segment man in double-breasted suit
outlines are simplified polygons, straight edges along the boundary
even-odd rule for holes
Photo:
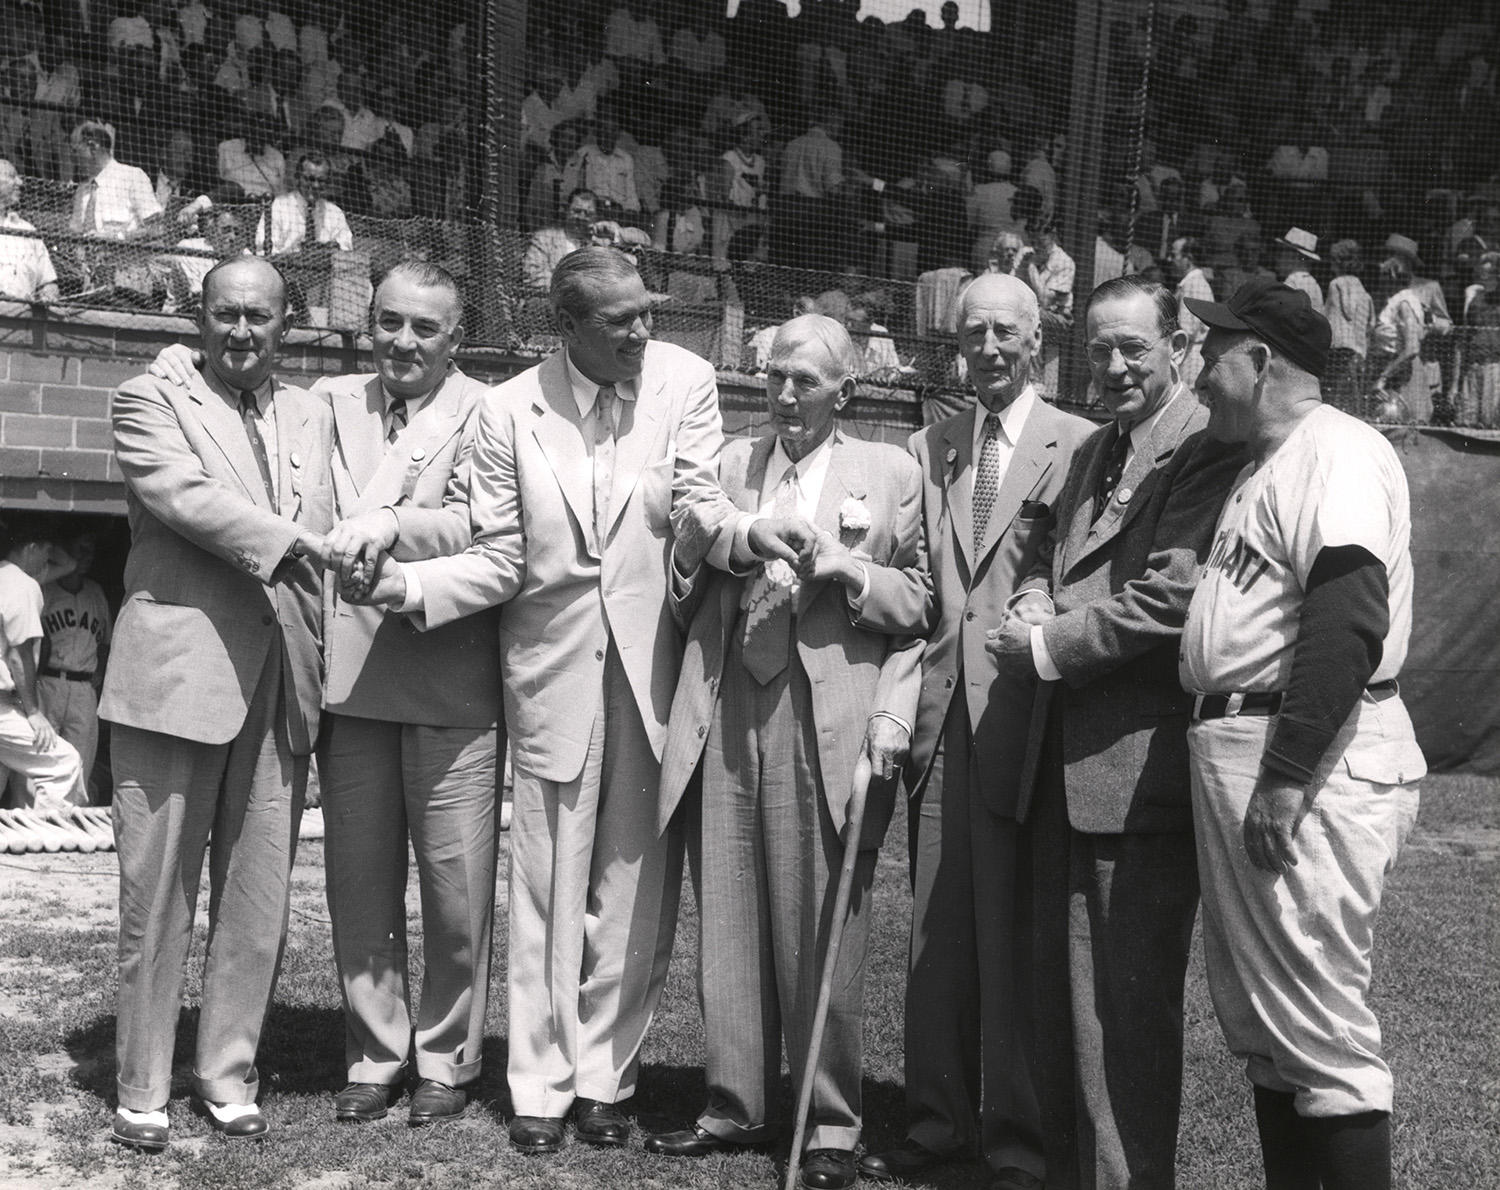
[[[115,1139],[137,1148],[158,1149],[166,1145],[173,1042],[204,852],[210,837],[210,941],[205,963],[193,1085],[214,1126],[229,1136],[259,1136],[267,1127],[257,1108],[256,1049],[278,970],[289,907],[289,881],[310,756],[318,730],[322,693],[322,566],[329,560],[323,535],[332,525],[331,417],[323,400],[277,381],[271,372],[286,319],[286,286],[272,264],[251,257],[215,265],[205,279],[200,325],[205,363],[186,389],[146,376],[126,382],[115,394],[112,415],[116,457],[127,487],[132,544],[100,714],[113,724],[114,825],[119,857],[121,922]]]
[[[1026,751],[1035,680],[1000,668],[985,650],[985,630],[1001,622],[1007,602],[1048,543],[1057,499],[1074,452],[1092,426],[1045,403],[1030,374],[1041,336],[1036,295],[1016,278],[988,273],[972,282],[959,301],[959,344],[980,404],[921,431],[910,442],[923,476],[923,516],[936,600],[936,625],[923,653],[921,694],[908,774],[914,907],[906,1008],[905,1074],[909,1134],[903,1146],[861,1158],[860,1172],[873,1180],[905,1179],[973,1149],[976,1139],[1001,1188],[1038,1186],[1045,1170],[1030,1055],[1029,870],[1019,776]]]
[[[534,1154],[557,1151],[571,1109],[578,1138],[597,1145],[624,1144],[630,1127],[616,1104],[634,1093],[642,1039],[662,987],[673,940],[681,866],[681,834],[657,829],[659,761],[683,646],[667,590],[674,539],[700,557],[725,520],[737,515],[715,482],[722,431],[712,366],[678,347],[650,341],[651,299],[629,259],[609,248],[585,248],[569,255],[554,269],[551,300],[566,348],[492,391],[479,406],[471,468],[472,546],[456,556],[380,566],[366,598],[398,607],[428,630],[498,604],[503,703],[513,760],[509,976],[509,1084],[515,1112],[509,1131],[515,1147]]]
[[[695,604],[664,754],[658,828],[665,831],[701,760],[702,794],[688,837],[700,907],[699,972],[707,1057],[708,1101],[693,1128],[649,1137],[646,1149],[671,1156],[695,1156],[765,1139],[773,1126],[784,1034],[793,1075],[793,1100],[803,1077],[840,866],[853,771],[863,751],[873,769],[849,915],[839,955],[822,1056],[814,1083],[803,1183],[822,1188],[853,1186],[861,1117],[863,983],[877,851],[889,822],[918,700],[922,640],[931,603],[920,524],[920,477],[914,460],[897,447],[849,438],[836,428],[835,416],[854,394],[859,357],[842,323],[809,314],[782,325],[772,345],[766,381],[771,433],[728,443],[720,467],[720,482],[737,507],[750,514],[801,516],[818,534],[798,581],[786,565],[733,556],[727,539],[715,560],[735,569],[700,571],[688,600]]]
[[[402,616],[330,596],[324,729],[318,752],[326,830],[327,889],[336,960],[345,1004],[347,1084],[335,1100],[336,1117],[366,1122],[386,1115],[413,1050],[418,1084],[409,1103],[408,1122],[419,1126],[463,1113],[467,1085],[479,1076],[488,986],[496,872],[499,685],[496,611],[488,609],[421,634]],[[340,567],[371,561],[380,548],[403,560],[458,554],[470,544],[468,480],[472,414],[488,387],[466,376],[452,360],[462,338],[463,299],[454,278],[436,265],[412,262],[395,265],[378,288],[372,308],[372,351],[377,373],[322,381],[313,387],[330,398],[335,424],[333,479],[340,521],[328,538]],[[416,858],[423,918],[423,979],[414,1020],[407,985],[406,907],[408,836]]]
[[[1054,549],[1037,560],[1013,615],[994,630],[991,648],[1007,670],[1043,678],[1034,730],[1043,742],[1032,807],[1036,910],[1038,1074],[1048,1152],[1047,1186],[1163,1190],[1173,1185],[1181,1076],[1183,985],[1198,894],[1186,734],[1193,701],[1178,682],[1178,647],[1187,606],[1211,544],[1220,507],[1243,461],[1240,450],[1214,443],[1202,432],[1207,415],[1180,378],[1189,338],[1178,328],[1174,295],[1159,285],[1127,276],[1101,285],[1091,297],[1086,318],[1087,351],[1094,382],[1114,420],[1093,434],[1076,455],[1057,508]]]

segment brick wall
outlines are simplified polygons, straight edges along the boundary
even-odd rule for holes
[[[92,311],[67,321],[0,313],[0,506],[46,511],[124,514],[124,489],[110,449],[109,400],[113,388],[139,373],[166,343],[197,340],[192,324],[182,318]],[[289,382],[306,384],[321,376],[371,370],[369,358],[350,337],[330,332],[292,331],[283,348],[278,374]],[[845,415],[852,433],[900,442],[921,423],[921,404],[909,393],[865,393]],[[754,378],[722,373],[720,387],[726,427],[731,433],[747,433],[765,421],[763,394]],[[475,377],[494,384],[530,366],[535,361],[488,350],[463,355],[462,367]]]

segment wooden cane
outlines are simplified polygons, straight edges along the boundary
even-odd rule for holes
[[[871,768],[867,754],[862,750],[855,767],[846,824],[844,850],[807,1058],[805,1062],[796,1112],[794,1135],[788,1161],[785,1190],[797,1190],[800,1160],[815,1073],[825,1030],[837,960],[844,931],[857,861]]]

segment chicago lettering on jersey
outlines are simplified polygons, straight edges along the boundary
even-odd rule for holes
[[[56,609],[44,617],[44,630],[49,636],[65,630],[75,628],[88,631],[101,643],[104,638],[104,627],[99,617],[91,615],[87,610],[70,607]]]
[[[1226,529],[1220,531],[1205,567],[1205,575],[1211,570],[1218,570],[1224,573],[1232,584],[1242,592],[1249,592],[1254,585],[1270,568],[1270,560],[1249,544],[1237,533]]]

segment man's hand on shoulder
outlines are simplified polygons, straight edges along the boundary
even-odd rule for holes
[[[172,343],[163,348],[148,367],[148,374],[181,387],[187,387],[204,362],[203,353],[182,343]]]

